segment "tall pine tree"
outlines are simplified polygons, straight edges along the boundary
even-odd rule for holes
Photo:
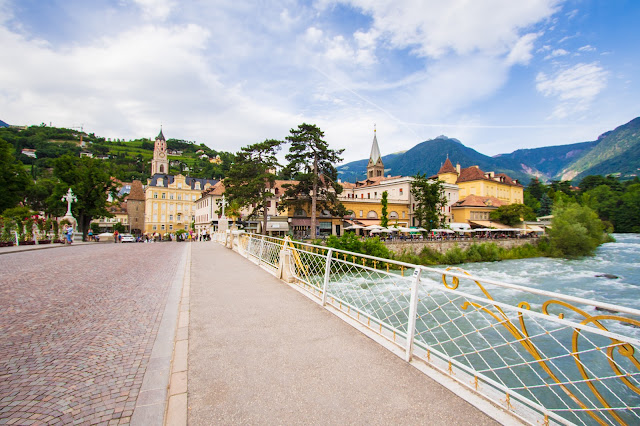
[[[291,207],[298,209],[310,206],[311,226],[311,238],[317,238],[316,215],[318,209],[322,211],[327,210],[334,215],[343,215],[347,213],[337,197],[342,191],[342,187],[337,181],[337,171],[334,164],[342,161],[341,155],[344,150],[333,150],[329,148],[327,142],[323,140],[324,134],[318,126],[304,123],[295,128],[290,130],[290,135],[285,138],[291,144],[289,152],[285,157],[289,163],[284,170],[285,177],[299,182],[295,184],[282,185],[286,188],[281,208]]]
[[[245,208],[254,205],[249,217],[257,217],[262,216],[262,235],[267,233],[267,201],[274,195],[271,191],[274,186],[276,177],[275,170],[279,165],[276,156],[282,142],[277,140],[269,139],[262,142],[244,147],[237,153],[236,160],[232,165],[224,181],[225,191],[229,196],[231,202],[237,202],[240,207]]]
[[[444,214],[441,208],[447,205],[447,200],[444,194],[444,188],[440,180],[431,180],[427,179],[425,174],[416,174],[411,184],[411,192],[415,199],[416,203],[416,207],[414,213],[418,221],[418,225],[426,227],[430,230],[437,228],[444,222]]]

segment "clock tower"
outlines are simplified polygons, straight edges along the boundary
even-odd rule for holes
[[[167,158],[167,146],[165,138],[161,128],[161,130],[155,141],[153,158],[151,164],[151,174],[152,176],[158,173],[163,174],[169,173],[169,166]]]

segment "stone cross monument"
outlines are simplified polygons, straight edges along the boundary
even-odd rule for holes
[[[61,201],[66,201],[68,206],[66,214],[63,218],[69,221],[74,230],[76,229],[77,221],[73,216],[71,210],[71,206],[72,202],[77,202],[77,197],[73,193],[72,189],[69,188],[65,196],[61,197]]]
[[[229,204],[224,194],[221,199],[218,201],[218,205],[220,205],[222,209],[222,213],[221,216],[218,221],[218,231],[221,232],[226,232],[228,229],[228,220],[225,216],[225,207]]]

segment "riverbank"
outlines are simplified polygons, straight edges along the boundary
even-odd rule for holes
[[[523,246],[527,244],[537,246],[539,238],[530,238],[522,239],[510,238],[508,239],[482,240],[477,239],[455,240],[438,240],[434,241],[424,240],[405,240],[383,241],[384,245],[392,252],[397,255],[404,253],[420,254],[425,248],[444,254],[448,251],[456,247],[456,246],[463,250],[469,249],[473,244],[495,243],[498,247],[506,249]]]

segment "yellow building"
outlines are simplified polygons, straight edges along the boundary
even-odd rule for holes
[[[482,197],[493,197],[505,204],[519,204],[523,203],[523,186],[503,173],[497,174],[493,172],[484,172],[477,166],[472,166],[467,168],[461,169],[459,163],[455,168],[452,164],[448,157],[437,174],[438,179],[446,183],[457,184],[459,188],[459,199],[463,200],[467,197],[472,195]],[[460,221],[456,216],[455,221]]]
[[[490,220],[490,213],[501,206],[509,204],[497,198],[489,196],[483,197],[475,195],[471,195],[453,204],[451,208],[452,212],[452,220],[457,223],[469,223],[472,228],[506,228],[507,226],[497,222]]]
[[[168,172],[168,163],[166,159],[167,146],[162,130],[156,139],[154,150],[154,157],[152,161],[152,177],[148,180],[145,195],[145,210],[144,232],[148,234],[158,233],[162,235],[166,233],[173,233],[179,230],[189,230],[191,223],[195,221],[196,207],[195,201],[200,198],[202,192],[219,181],[217,180],[187,177],[180,174],[173,176],[161,171]]]
[[[382,205],[380,199],[354,199],[350,200],[341,200],[344,207],[353,213],[348,217],[350,221],[361,224],[365,226],[379,224],[382,216]],[[388,226],[398,225],[406,227],[410,225],[410,205],[405,202],[395,202],[389,201],[387,207]]]

